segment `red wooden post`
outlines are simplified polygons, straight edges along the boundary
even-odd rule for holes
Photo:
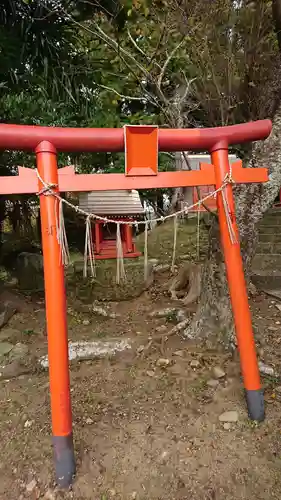
[[[128,253],[132,253],[133,251],[133,245],[132,230],[132,226],[128,224],[125,224],[124,227],[125,236],[126,250]]]
[[[58,207],[56,197],[42,193],[40,199],[42,241],[44,268],[47,331],[48,337],[48,349],[51,407],[55,464],[57,482],[59,486],[66,487],[70,485],[75,471],[75,465],[72,432],[72,423],[68,358],[68,348],[66,306],[66,297],[64,281],[64,270],[61,260],[60,248],[57,237],[56,222],[56,211]],[[55,189],[58,193],[58,175],[56,150],[50,142],[44,140],[36,148],[38,173],[45,182],[55,185]],[[39,190],[45,188],[39,180]]]
[[[239,235],[236,219],[233,192],[231,184],[228,184],[225,189],[225,193],[227,198],[233,227],[237,241],[234,244],[231,240],[227,224],[227,220],[223,203],[222,193],[220,191],[217,196],[217,205],[219,218],[221,241],[223,249],[230,295],[232,306],[237,339],[241,363],[241,369],[244,381],[249,417],[253,420],[261,421],[265,418],[263,393],[261,388],[260,377],[255,347],[250,310],[249,305],[246,284],[244,274],[242,258],[240,250]],[[216,186],[217,189],[221,187],[227,174],[229,174],[230,170],[228,158],[228,149],[223,145],[222,147],[214,148],[211,153],[212,162],[215,168]]]
[[[102,225],[100,222],[96,221],[94,223],[95,237],[94,242],[95,240],[95,253],[99,254],[100,252],[100,245],[102,238]]]
[[[79,129],[0,124],[0,149],[36,151],[38,171],[44,181],[59,186],[61,192],[102,190],[146,189],[197,186],[212,186],[221,187],[225,176],[229,171],[227,147],[232,144],[243,143],[267,138],[273,126],[269,120],[250,123],[224,127],[206,129],[150,130],[149,149],[150,153],[139,156],[139,148],[145,152],[144,144],[148,144],[146,131],[143,126],[138,131],[143,136],[141,141],[135,141],[138,135],[137,130],[125,134],[125,142],[123,129]],[[66,316],[66,304],[63,267],[60,263],[60,248],[57,240],[56,219],[55,211],[57,207],[55,197],[41,193],[40,198],[42,238],[44,265],[50,384],[52,421],[57,481],[60,486],[69,486],[75,471],[68,363],[68,350]],[[242,368],[250,418],[261,421],[264,417],[263,396],[261,389],[246,288],[239,243],[232,244],[228,231],[222,197],[219,192],[217,199],[222,241]],[[123,152],[125,143],[130,150],[133,144],[133,153],[127,163],[127,175],[119,174],[87,174],[75,175],[73,167],[57,170],[56,150],[71,152]],[[211,152],[213,165],[202,166],[200,171],[157,172],[156,151],[157,141],[159,151],[209,150]],[[1,177],[0,194],[34,194],[38,187],[38,180],[35,170],[20,167],[18,176]],[[268,180],[267,169],[244,169],[241,164],[232,167],[236,183],[264,182]],[[234,230],[238,239],[238,233],[235,217],[232,189],[230,185],[225,188],[231,213]],[[44,187],[39,181],[39,190]]]

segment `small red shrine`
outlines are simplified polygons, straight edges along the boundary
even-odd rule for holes
[[[142,220],[144,216],[144,211],[138,191],[134,190],[118,191],[94,191],[79,194],[79,207],[87,212],[118,222]],[[92,226],[92,234],[94,246],[94,254],[96,259],[117,259],[116,240],[116,231],[117,227],[116,223],[107,223],[106,220],[95,220]],[[135,258],[141,256],[141,252],[137,250],[134,238],[135,227],[131,224],[122,225],[121,223],[120,228],[123,251],[124,258]]]

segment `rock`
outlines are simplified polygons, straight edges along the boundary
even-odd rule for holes
[[[134,500],[136,500],[137,496],[137,492],[134,491],[131,495],[131,499]]]
[[[117,493],[116,490],[113,488],[108,490],[108,494],[110,497],[111,498],[117,497],[116,496]]]
[[[23,290],[35,290],[39,291],[44,290],[43,263],[43,257],[41,254],[25,252],[23,252],[18,255],[16,262],[16,274],[18,279],[19,287]]]
[[[90,425],[94,423],[94,422],[89,416],[86,420],[86,424]]]
[[[86,326],[90,325],[90,321],[88,320],[83,320],[83,325]]]
[[[200,366],[200,362],[197,360],[192,360],[190,364],[191,369],[192,368],[196,368],[195,369],[199,367]]]
[[[44,497],[42,497],[46,500],[56,500],[56,496],[55,492],[50,489],[48,489],[45,493]]]
[[[273,326],[269,326],[268,329],[269,331],[273,331],[274,332],[279,331],[279,328]]]
[[[171,363],[172,362],[168,359],[164,358],[159,358],[156,362],[156,366],[159,367],[164,368],[170,365]]]
[[[18,295],[7,290],[3,290],[0,295],[0,304],[4,303],[10,306],[20,313],[33,312],[34,308],[32,304],[26,299],[28,298],[23,298]]]
[[[258,353],[259,357],[263,358],[265,353],[265,350],[263,348],[259,348],[258,351]]]
[[[85,341],[69,342],[68,348],[69,356],[69,360],[72,361],[77,359],[80,360],[87,360],[99,358],[111,355],[115,355],[117,352],[121,352],[132,348],[131,339],[124,339],[120,340],[96,341]],[[48,356],[44,356],[39,359],[40,366],[46,369],[49,365],[48,360]]]
[[[5,324],[9,323],[8,322],[15,313],[16,311],[16,309],[12,304],[8,303],[3,303],[2,305],[1,303],[0,314],[0,328],[2,328]]]
[[[169,271],[171,266],[169,265],[171,264],[159,264],[154,267],[154,271],[155,273],[160,272],[162,272]]]
[[[13,344],[6,342],[0,342],[0,358],[1,358],[9,353],[13,348],[14,347]]]
[[[225,377],[226,374],[224,370],[218,366],[215,366],[212,371],[213,371],[213,374],[215,379],[219,379]]]
[[[178,351],[174,351],[173,354],[174,356],[183,357],[184,357],[185,352],[182,350],[176,350]]]
[[[144,345],[140,345],[137,349],[137,353],[142,353],[145,347]]]
[[[92,312],[100,316],[109,318],[114,319],[118,317],[120,317],[120,315],[116,313],[112,312],[109,311],[104,308],[99,306],[93,305],[92,308]]]
[[[228,411],[223,413],[219,416],[219,420],[220,422],[229,423],[234,423],[238,421],[239,416],[237,411]]]
[[[21,334],[20,330],[15,329],[11,328],[5,328],[1,330],[0,335],[0,342],[9,340],[13,340],[18,339],[21,335]]]
[[[185,311],[180,309],[180,310],[177,311],[176,316],[176,320],[179,322],[185,321],[187,318],[186,319],[186,315]]]
[[[270,376],[277,376],[274,369],[271,367],[267,365],[266,365],[260,361],[259,362],[258,364],[260,373]]]
[[[187,327],[190,323],[190,319],[188,318],[183,321],[182,321],[176,325],[169,331],[168,336],[171,336],[179,333]]]
[[[165,325],[162,325],[158,326],[155,330],[157,331],[155,332],[162,333],[164,334],[167,330],[167,326]]]
[[[31,371],[31,369],[24,365],[21,361],[17,360],[15,360],[0,369],[0,379],[9,379],[19,377]]]
[[[155,372],[151,370],[147,370],[146,373],[149,377],[154,377],[155,376]]]
[[[174,316],[176,317],[178,310],[175,308],[165,308],[165,309],[154,311],[153,311],[148,315],[153,318],[153,317],[164,318]]]
[[[226,422],[223,424],[223,428],[226,430],[230,430],[231,428],[231,423],[230,422]]]
[[[148,264],[152,266],[154,268],[159,264],[159,260],[155,258],[152,258],[148,260]]]
[[[21,343],[17,343],[10,352],[9,355],[9,361],[16,361],[23,360],[27,355],[29,351],[28,347],[25,344]]]
[[[26,428],[29,428],[33,425],[34,421],[32,420],[26,420],[24,424],[25,429]]]
[[[275,386],[275,392],[279,394],[281,394],[281,386],[277,386],[276,388]]]
[[[34,479],[30,481],[26,486],[26,490],[28,493],[32,493],[35,489],[37,485],[37,481]]]
[[[207,381],[207,386],[214,388],[218,386],[219,385],[219,381],[214,379],[211,379]]]

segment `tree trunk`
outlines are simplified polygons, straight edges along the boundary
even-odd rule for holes
[[[249,280],[252,260],[255,253],[257,241],[257,223],[262,219],[263,215],[272,205],[280,189],[281,179],[281,105],[276,112],[273,123],[273,130],[270,136],[266,141],[254,144],[252,159],[247,167],[265,167],[269,169],[270,179],[266,184],[255,184],[243,185],[235,188],[235,197],[237,220],[239,228],[242,253],[246,278]],[[204,269],[202,279],[202,292],[198,309],[190,328],[185,333],[189,337],[207,336],[211,334],[217,334],[222,341],[227,342],[232,341],[234,330],[233,319],[231,310],[223,256],[220,245],[218,224],[214,220],[210,232],[208,257]]]
[[[171,202],[170,204],[169,213],[172,213],[181,209],[180,207],[180,203],[182,194],[182,188],[178,187],[180,188],[174,188],[172,194]],[[178,171],[182,170],[182,157],[181,152],[176,152],[175,155],[175,170]]]

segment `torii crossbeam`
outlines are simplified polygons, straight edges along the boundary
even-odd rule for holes
[[[267,169],[258,168],[244,169],[241,162],[236,162],[230,170],[228,158],[229,145],[265,139],[271,133],[272,123],[268,120],[244,124],[207,129],[160,130],[156,127],[139,126],[122,129],[77,129],[0,124],[0,149],[31,151],[36,152],[38,173],[44,184],[51,185],[56,192],[104,190],[147,189],[158,188],[214,185],[218,193],[216,198],[222,243],[240,357],[249,415],[251,419],[260,421],[264,419],[264,405],[254,341],[251,318],[241,255],[232,186],[230,178],[237,184],[267,182]],[[75,472],[68,359],[68,344],[64,271],[60,258],[60,247],[57,236],[57,205],[55,196],[47,196],[35,170],[20,167],[18,176],[1,177],[0,194],[30,194],[39,193],[40,201],[45,288],[52,425],[56,475],[58,484],[63,487],[70,485]],[[70,152],[126,152],[126,165],[125,174],[102,174],[76,175],[72,167],[57,168],[57,155],[59,151]],[[208,150],[211,155],[212,165],[202,164],[200,171],[158,172],[157,163],[158,151],[186,151],[190,150]],[[231,239],[225,207],[225,201],[229,209],[235,240]]]

